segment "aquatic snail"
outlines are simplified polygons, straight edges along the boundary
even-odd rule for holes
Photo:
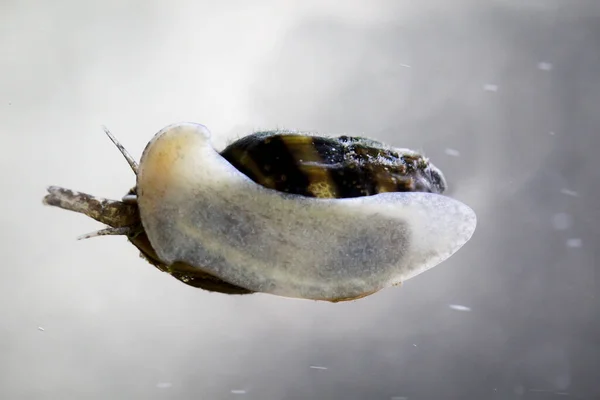
[[[394,148],[370,139],[343,136],[331,138],[310,134],[285,131],[258,132],[235,141],[220,152],[213,147],[209,130],[201,124],[180,123],[167,126],[155,135],[147,145],[138,164],[106,129],[107,134],[129,163],[136,176],[136,185],[120,201],[105,199],[57,187],[50,187],[43,203],[84,214],[109,226],[105,229],[84,237],[103,235],[125,235],[147,261],[186,284],[207,290],[229,294],[266,293],[288,297],[336,302],[361,298],[420,274],[447,259],[470,239],[476,227],[476,214],[466,205],[442,194],[447,187],[443,174],[423,156],[411,150]]]

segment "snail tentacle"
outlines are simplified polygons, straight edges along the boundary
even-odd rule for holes
[[[118,140],[111,133],[106,126],[102,126],[104,131],[109,138],[118,149],[124,157],[133,171],[137,177],[138,171],[138,164],[135,160]]]
[[[125,235],[129,236],[134,232],[135,228],[131,226],[122,227],[116,228],[110,227],[100,230],[79,236],[76,240],[82,240],[100,236],[113,235]]]

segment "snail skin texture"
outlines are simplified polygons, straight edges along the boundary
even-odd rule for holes
[[[203,124],[181,123],[163,128],[146,146],[137,169],[137,183],[133,199],[139,209],[140,228],[145,234],[157,259],[166,266],[184,264],[199,272],[252,292],[259,292],[288,297],[318,300],[337,301],[357,299],[402,282],[435,266],[450,257],[470,239],[476,227],[476,216],[472,209],[460,202],[437,193],[417,192],[393,192],[350,198],[319,198],[281,192],[258,184],[239,171],[212,146],[209,130]]]

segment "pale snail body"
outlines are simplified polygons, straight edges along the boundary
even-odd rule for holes
[[[128,233],[133,243],[152,261],[169,266],[185,265],[185,269],[215,277],[224,282],[251,292],[261,292],[288,297],[334,301],[360,298],[413,277],[433,267],[452,255],[470,239],[476,226],[476,216],[469,207],[458,201],[436,193],[414,192],[394,192],[348,198],[318,198],[281,192],[258,184],[243,173],[212,147],[209,130],[200,124],[184,123],[166,127],[149,142],[139,163],[135,193],[128,200],[137,203],[141,225],[138,229],[147,239],[153,254],[135,242],[135,235]]]

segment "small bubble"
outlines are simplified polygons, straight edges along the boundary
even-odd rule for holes
[[[572,248],[578,248],[582,247],[582,240],[579,238],[570,238],[572,239],[568,239],[566,243],[567,247]]]
[[[484,90],[486,91],[497,92],[499,87],[497,86],[499,85],[491,84],[485,84],[483,87]]]
[[[329,369],[327,367],[319,366],[310,366],[311,369],[325,370]]]
[[[471,311],[471,308],[470,308],[466,306],[454,304],[450,304],[449,307],[450,308],[454,310],[461,311]]]
[[[246,394],[246,390],[236,389],[234,389],[230,391],[232,394]]]
[[[572,221],[570,215],[565,213],[556,213],[552,218],[552,223],[554,227],[554,229],[559,230],[565,230],[571,227]]]
[[[393,396],[389,399],[392,400],[408,400],[408,397],[404,396]]]
[[[551,63],[547,62],[539,62],[538,65],[538,69],[545,71],[548,71],[552,70],[553,66]]]
[[[551,131],[547,133],[550,135],[553,136],[555,135],[555,132],[553,131]]]
[[[166,389],[171,387],[173,385],[169,382],[160,382],[156,384],[156,387],[160,389]]]
[[[579,197],[579,194],[575,191],[564,188],[562,190],[561,188],[561,193],[567,195],[574,197]]]
[[[458,157],[460,156],[460,152],[457,150],[449,148],[446,148],[445,151],[446,154],[450,156]]]

